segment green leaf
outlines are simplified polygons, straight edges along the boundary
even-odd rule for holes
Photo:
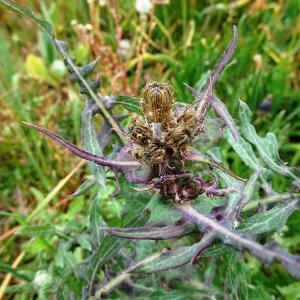
[[[186,264],[191,260],[192,256],[197,248],[198,247],[198,243],[191,246],[187,246],[181,247],[167,251],[162,251],[160,256],[154,260],[145,265],[143,265],[135,271],[137,272],[150,273],[154,273],[169,269],[176,268]]]
[[[187,246],[181,247],[167,251],[162,251],[160,255],[153,260],[150,261],[145,264],[143,264],[134,271],[135,272],[150,273],[154,273],[159,272],[165,270],[176,268],[186,264],[190,262],[193,255],[199,248],[199,247],[204,242],[203,238],[200,242],[196,243],[191,246]],[[202,253],[200,257],[211,257],[219,255],[224,255],[224,254],[232,252],[232,249],[223,245],[218,245],[213,247],[209,248]]]
[[[181,291],[170,291],[158,290],[148,296],[147,299],[150,300],[182,300],[187,299],[187,292],[185,291],[179,292]],[[197,291],[197,295],[199,296],[199,291]]]
[[[30,225],[23,227],[19,234],[24,236],[37,237],[42,237],[51,236],[55,234],[55,226],[52,224],[48,224],[46,225]]]
[[[103,226],[105,226],[105,223],[102,216],[100,208],[100,198],[96,197],[92,205],[90,215],[90,223],[92,242],[97,246],[95,247],[99,247],[104,237],[104,233]]]
[[[83,250],[84,249],[90,251],[92,251],[92,247],[91,243],[88,238],[88,234],[81,233],[83,234],[80,234],[76,236],[76,240]]]
[[[149,221],[151,223],[162,225],[171,224],[173,224],[181,218],[181,214],[180,213],[172,204],[168,204],[164,203],[161,197],[157,197],[155,201],[153,202],[151,207],[149,207],[151,214]]]
[[[62,245],[59,250],[60,250],[59,253],[63,261],[63,263],[66,269],[65,270],[66,273],[68,273],[68,271],[74,269],[77,265],[78,264],[73,254],[68,250],[69,246],[67,242],[66,244]]]
[[[224,171],[220,169],[216,169],[216,173],[223,179],[226,186],[232,188],[233,188],[237,191],[228,195],[228,200],[227,211],[230,211],[236,204],[240,199],[242,190],[245,184],[246,183],[244,183],[228,174],[228,172],[224,172]],[[210,150],[209,149],[208,153],[213,159],[221,164],[222,163],[221,158],[220,151],[216,148],[214,148]]]
[[[241,159],[244,163],[254,171],[256,171],[260,173],[260,177],[263,181],[267,181],[268,176],[270,172],[263,166],[261,161],[259,160],[255,154],[253,149],[250,143],[249,143],[243,138],[241,136],[239,142],[236,142],[236,141],[232,135],[229,130],[225,130],[225,135],[226,139]]]
[[[234,251],[231,247],[223,245],[224,244],[218,244],[211,247],[204,251],[201,255],[201,257],[211,257],[228,254],[234,252]]]
[[[83,142],[83,147],[86,151],[99,156],[103,156],[103,153],[101,149],[98,141],[97,134],[94,122],[94,116],[96,112],[97,108],[92,99],[88,99],[85,107],[82,113],[82,125],[81,130]],[[88,162],[89,165],[96,180],[101,186],[105,186],[105,168],[92,162]]]
[[[135,113],[139,115],[143,115],[143,112],[140,107],[140,100],[137,98],[129,96],[118,95],[117,97],[116,95],[115,104],[117,105],[121,105],[127,110],[131,112]]]
[[[86,192],[95,185],[96,181],[96,180],[93,179],[89,179],[87,180],[79,186],[75,192],[70,196],[75,197],[77,197],[85,193]]]
[[[32,277],[27,275],[24,271],[22,271],[19,269],[14,268],[11,266],[7,264],[0,262],[0,270],[5,273],[11,273],[15,276],[13,277],[19,278],[26,281],[32,281]]]
[[[248,219],[240,225],[237,229],[242,232],[247,232],[251,233],[256,234],[279,230],[284,226],[289,216],[296,210],[300,208],[299,200],[295,200],[287,204],[279,204],[273,208],[263,213],[258,214]]]
[[[300,284],[299,282],[295,282],[285,286],[278,286],[277,288],[284,298],[286,300],[299,300],[300,298]]]
[[[280,158],[278,152],[278,145],[276,137],[273,133],[269,133],[263,138],[257,135],[255,127],[250,123],[252,114],[249,108],[245,102],[240,101],[240,109],[239,111],[241,123],[241,129],[244,136],[247,140],[255,146],[260,156],[264,162],[270,169],[276,173],[296,179],[300,185],[300,179],[294,174],[291,171],[284,163]]]
[[[106,235],[98,247],[93,254],[87,265],[83,266],[81,274],[82,278],[89,282],[90,289],[92,288],[97,276],[99,269],[111,259],[111,258],[129,241],[125,239],[121,239],[114,237],[110,235]],[[134,227],[143,226],[147,222],[148,218],[148,209],[144,209],[144,207],[141,207],[135,211],[135,216],[125,224],[125,227]]]
[[[15,12],[21,15],[29,18],[33,20],[35,24],[37,24],[41,30],[45,31],[46,32],[51,36],[53,36],[54,32],[52,25],[48,22],[36,16],[36,14],[30,9],[13,1],[9,0],[0,0],[0,5],[5,7],[7,9]]]
[[[254,193],[256,185],[257,185],[257,181],[259,174],[259,172],[255,172],[249,179],[243,189],[242,194],[242,198],[239,204],[240,208],[241,209],[251,201],[253,193]]]
[[[195,226],[189,223],[185,223],[180,225],[174,225],[162,227],[156,227],[146,226],[138,228],[105,228],[106,231],[111,234],[122,238],[137,239],[163,240],[178,238],[188,234],[195,230]]]

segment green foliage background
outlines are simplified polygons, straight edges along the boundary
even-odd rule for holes
[[[75,198],[69,197],[79,185],[91,176],[88,168],[81,168],[68,180],[58,183],[78,165],[79,160],[52,142],[23,127],[19,121],[33,122],[56,132],[79,145],[80,139],[81,112],[84,106],[84,100],[70,81],[48,37],[38,30],[30,20],[20,18],[1,9],[0,18],[0,95],[2,131],[0,137],[0,162],[1,243],[0,247],[2,280],[20,253],[24,255],[6,291],[11,299],[33,299],[37,294],[40,299],[49,299],[51,276],[61,275],[67,265],[70,269],[83,260],[84,252],[91,249],[84,232],[88,225],[93,193]],[[238,45],[233,59],[224,72],[216,88],[216,93],[226,104],[231,114],[238,118],[238,99],[245,101],[253,112],[254,123],[261,136],[270,131],[277,135],[281,156],[292,167],[299,166],[300,160],[300,97],[299,90],[300,4],[298,0],[278,1],[171,1],[168,5],[157,5],[154,20],[156,24],[144,58],[140,87],[148,80],[169,80],[175,89],[177,100],[189,103],[193,98],[183,85],[183,81],[193,86],[199,86],[227,44],[232,35],[232,24],[237,24],[239,31]],[[217,265],[204,261],[198,268],[169,271],[165,274],[139,279],[138,284],[145,286],[156,286],[154,282],[166,283],[168,294],[160,295],[159,289],[153,299],[181,298],[192,286],[209,298],[211,291],[222,289],[226,274],[226,285],[233,298],[248,299],[300,299],[300,284],[284,272],[278,263],[267,269],[255,259],[247,256],[243,261],[232,254],[221,258],[221,264]],[[110,64],[107,47],[117,52],[116,33],[110,5],[93,9],[91,2],[82,1],[41,1],[21,1],[54,25],[58,39],[67,40],[78,64],[84,64],[100,55],[100,62],[97,70],[102,76],[102,94],[123,93],[124,89],[121,79],[115,78],[118,67],[109,69]],[[134,1],[118,1],[117,10],[123,35],[131,44],[131,51],[125,61],[129,88],[134,82],[136,58],[134,50],[141,34],[140,17],[134,6]],[[125,223],[121,216],[124,211],[143,203],[143,197],[133,193],[131,199],[123,199],[120,194],[112,199],[114,184],[108,184],[102,192],[100,206],[104,219],[112,226],[121,226]],[[273,236],[280,244],[295,254],[300,253],[300,213],[296,212],[292,215],[283,231]],[[235,173],[243,177],[249,177],[250,173],[230,147],[224,143],[222,150],[222,155]],[[211,271],[216,278],[210,292],[207,291],[201,276],[205,272],[208,281]],[[288,186],[286,181],[275,177],[273,184],[276,191],[284,191]],[[154,248],[153,242],[138,242],[141,255]],[[79,24],[101,27],[102,44],[90,29]],[[272,106],[267,112],[259,107],[263,101],[272,101]],[[70,251],[68,241],[72,237],[77,238],[78,246]],[[118,290],[112,297],[120,300],[127,296]],[[38,280],[41,274],[47,275],[41,286]],[[65,240],[64,246],[57,248],[58,240]],[[77,281],[70,284],[76,288]],[[79,289],[75,298],[81,294]],[[192,279],[187,275],[193,273]]]

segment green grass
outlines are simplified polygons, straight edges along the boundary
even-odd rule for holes
[[[19,253],[26,252],[6,290],[6,299],[49,299],[52,289],[46,281],[40,287],[35,279],[39,270],[55,276],[67,273],[83,260],[85,252],[91,247],[86,237],[92,200],[96,193],[93,189],[84,197],[73,198],[67,197],[90,176],[90,171],[82,167],[67,181],[60,182],[78,165],[79,160],[68,154],[57,145],[22,125],[21,121],[33,122],[56,132],[80,145],[80,115],[84,105],[84,100],[69,79],[64,68],[54,69],[58,57],[49,38],[38,30],[32,22],[4,11],[0,8],[0,97],[2,128],[0,138],[0,182],[1,228],[3,236],[11,229],[21,225],[22,229],[0,241],[2,281]],[[293,167],[300,167],[300,97],[299,90],[300,4],[298,0],[278,1],[221,1],[171,0],[170,4],[157,6],[154,18],[155,25],[150,44],[145,52],[139,90],[147,80],[169,80],[176,91],[176,98],[182,102],[191,102],[193,98],[183,85],[201,86],[203,81],[232,36],[232,24],[237,24],[239,31],[238,45],[233,59],[224,72],[216,88],[216,93],[226,104],[231,114],[238,120],[238,99],[246,101],[252,111],[257,132],[262,135],[270,131],[276,133],[279,143],[281,157]],[[118,59],[115,26],[110,7],[93,7],[85,1],[43,1],[23,1],[54,25],[58,38],[67,41],[78,64],[83,64],[100,55],[100,63],[97,70],[102,76],[102,94],[124,93],[124,83],[118,74],[121,70]],[[205,265],[205,277],[216,276],[210,292],[203,286],[199,286],[197,270],[186,268],[161,275],[152,275],[147,278],[136,278],[136,285],[157,286],[166,279],[172,298],[180,299],[180,292],[188,292],[190,283],[197,291],[208,295],[213,289],[220,298],[224,282],[224,273],[233,298],[240,299],[300,299],[300,284],[283,272],[279,264],[267,269],[252,257],[246,257],[246,265],[233,253],[225,257]],[[134,7],[134,1],[124,0],[118,5],[117,10],[123,35],[131,44],[131,51],[125,60],[128,94],[134,94],[137,58],[135,51],[141,35],[140,18]],[[121,217],[130,205],[145,205],[143,197],[133,204],[119,195],[111,199],[114,185],[109,183],[101,193],[101,209],[104,220],[111,226],[120,226],[126,223]],[[294,213],[290,219],[286,230],[275,236],[280,243],[294,253],[300,253],[300,213]],[[249,171],[228,145],[223,145],[222,154],[236,174],[242,174]],[[281,191],[289,187],[287,182],[275,177],[274,190]],[[258,107],[267,98],[272,99],[272,108],[265,112]],[[154,244],[138,242],[140,252],[156,249]],[[76,290],[75,300],[81,292],[77,279],[67,283]],[[113,299],[124,299],[124,293],[121,289],[112,294]],[[168,299],[164,290],[157,290],[157,299]],[[94,31],[84,30],[79,24],[92,24]],[[195,282],[188,275],[193,272]],[[34,54],[34,62],[28,58]],[[179,283],[178,275],[184,276]],[[102,270],[97,276],[103,276]]]

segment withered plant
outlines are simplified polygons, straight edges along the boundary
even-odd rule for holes
[[[75,66],[75,58],[69,55],[67,43],[56,39],[49,24],[39,19],[30,11],[10,1],[1,1],[23,15],[29,16],[44,30],[49,33],[58,51],[62,56],[72,79],[79,83],[81,93],[87,96],[87,102],[82,114],[82,128],[83,150],[53,132],[33,124],[28,125],[56,141],[79,157],[89,161],[94,177],[93,184],[98,184],[99,194],[93,206],[89,239],[93,246],[86,254],[86,259],[79,269],[72,272],[83,280],[83,296],[98,299],[122,283],[130,284],[129,278],[138,274],[147,274],[175,268],[207,258],[216,259],[232,249],[238,252],[246,252],[266,264],[279,261],[291,275],[300,279],[300,257],[289,253],[271,240],[264,244],[260,242],[267,233],[281,230],[290,214],[299,208],[299,197],[295,190],[300,188],[300,179],[296,172],[279,159],[276,136],[270,132],[262,139],[251,124],[251,113],[246,103],[240,101],[240,128],[236,125],[223,103],[213,92],[220,75],[233,54],[237,40],[237,28],[233,26],[233,38],[213,69],[202,91],[186,86],[196,98],[191,105],[182,105],[176,100],[170,83],[150,82],[145,85],[141,98],[118,95],[103,96],[98,92],[102,81],[87,79],[97,65],[98,59],[82,67]],[[115,180],[128,205],[142,197],[147,198],[145,206],[133,207],[129,214],[134,217],[125,224],[125,228],[111,228],[106,226],[98,210],[102,187],[105,183],[106,174]],[[219,150],[216,146],[222,140],[227,141],[252,173],[248,179],[241,178],[224,166]],[[171,248],[161,243],[160,250],[137,261],[135,251],[127,251],[126,255],[119,250],[124,249],[126,240],[172,240]],[[278,174],[293,180],[293,189],[280,194],[272,189],[272,174]],[[112,279],[109,274],[115,258],[123,256],[125,270]],[[132,115],[114,114],[113,109],[121,103]],[[97,114],[102,115],[103,121],[100,131],[96,129],[94,119]],[[58,292],[64,289],[63,282],[71,276],[69,271],[60,282]],[[139,192],[129,192],[120,174],[125,177],[129,186]],[[121,128],[121,122],[130,117],[129,128]],[[215,145],[204,152],[198,150],[207,145]],[[101,281],[98,276],[100,269],[106,270]],[[182,245],[179,239],[185,236],[189,236]],[[86,190],[86,185],[79,189]]]

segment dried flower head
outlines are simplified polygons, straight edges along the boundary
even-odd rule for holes
[[[173,98],[173,92],[168,82],[162,83],[154,81],[147,83],[143,90],[142,108],[146,119],[149,123],[162,123],[170,120],[172,116]]]
[[[109,167],[115,172],[122,172],[129,182],[147,184],[147,189],[155,188],[159,190],[164,199],[173,201],[177,203],[182,203],[196,198],[204,192],[208,195],[221,196],[234,192],[234,189],[219,189],[218,179],[214,174],[210,173],[211,180],[205,180],[200,176],[194,176],[185,169],[185,161],[201,161],[219,169],[238,179],[244,181],[224,167],[211,159],[193,151],[192,147],[197,138],[203,134],[205,130],[204,122],[213,99],[218,102],[212,92],[214,86],[227,62],[230,58],[236,43],[237,31],[234,27],[234,37],[217,64],[202,93],[190,88],[192,92],[196,95],[196,99],[192,105],[186,106],[177,104],[174,99],[174,94],[169,83],[151,82],[147,83],[142,92],[141,106],[144,116],[141,120],[135,120],[129,127],[127,133],[129,141],[115,156],[114,161],[88,152],[81,149],[51,132],[35,125],[31,126],[54,139],[81,158],[91,161],[96,164]],[[55,41],[58,49],[66,59],[68,69],[71,73],[72,78],[81,82],[81,92],[89,97],[83,116],[83,121],[88,122],[89,126],[88,132],[91,133],[92,127],[96,133],[93,121],[94,114],[101,111],[106,120],[103,129],[99,132],[104,134],[111,126],[120,137],[123,142],[127,142],[117,120],[123,116],[111,116],[112,105],[106,101],[104,97],[90,93],[86,86],[88,85],[94,92],[101,86],[99,81],[82,82],[92,71],[96,67],[97,60],[83,67],[77,68],[72,65],[72,59],[68,56],[67,47],[63,42]],[[212,106],[223,119],[231,130],[232,122],[228,114],[224,116],[224,109],[219,110],[223,103]],[[94,145],[88,150],[92,151],[100,145]],[[107,146],[106,136],[103,142]],[[81,79],[77,73],[83,77]]]
[[[133,148],[131,152],[132,156],[143,164],[149,165],[153,165],[166,162],[170,165],[170,160],[176,159],[181,160],[185,159],[190,152],[193,139],[197,131],[198,125],[195,108],[191,106],[187,109],[174,108],[173,92],[169,83],[148,82],[143,90],[142,106],[144,114],[144,120],[140,121],[134,121],[129,128],[129,137],[133,144]]]

